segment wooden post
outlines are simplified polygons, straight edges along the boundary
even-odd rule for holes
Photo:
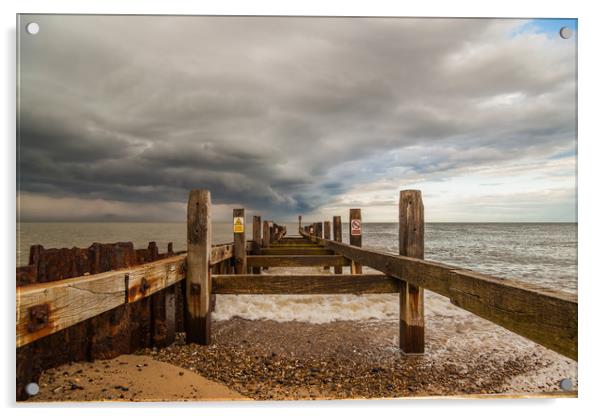
[[[302,228],[302,217],[300,214],[298,217],[299,227],[299,232]]]
[[[186,341],[208,346],[211,342],[211,313],[210,309],[211,289],[211,278],[210,265],[212,233],[211,224],[211,198],[209,190],[192,190],[189,196],[187,216],[187,261],[186,288]]]
[[[342,228],[341,217],[339,216],[333,216],[333,240],[338,242],[342,242]],[[335,274],[342,274],[342,267],[340,266],[335,266],[334,269]]]
[[[243,208],[239,208],[237,209],[233,209],[233,253],[235,270],[235,274],[247,274],[246,253],[246,241],[245,218],[245,213]]]
[[[316,230],[315,235],[320,238],[324,237],[323,236],[322,229],[322,222],[318,222],[314,225],[316,226]]]
[[[362,246],[362,230],[361,213],[361,209],[358,208],[354,209],[350,209],[349,214],[349,231],[350,245],[360,247]],[[350,274],[362,274],[362,265],[352,260],[350,267]]]
[[[331,238],[331,228],[330,221],[324,221],[323,225],[324,227],[323,231],[324,237],[324,239],[326,239],[330,240]]]
[[[269,248],[270,246],[270,235],[269,222],[267,221],[263,221],[263,242],[262,246],[265,248]]]
[[[402,280],[400,287],[400,348],[404,353],[413,354],[424,354],[424,299],[423,288],[408,283]],[[424,210],[420,191],[415,190],[400,191],[399,210],[399,255],[424,259]]]
[[[324,239],[330,240],[331,236],[331,229],[330,222],[328,221],[324,221],[323,225],[324,227],[323,231]],[[331,270],[330,269],[330,267],[328,266],[324,266],[324,270],[327,271]]]
[[[260,254],[261,250],[262,243],[261,238],[261,216],[254,216],[253,219],[253,254],[258,255]],[[253,267],[253,274],[260,274],[261,270],[259,267]]]

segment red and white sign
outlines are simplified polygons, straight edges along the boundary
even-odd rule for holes
[[[361,235],[361,220],[359,219],[355,219],[351,220],[351,235]]]

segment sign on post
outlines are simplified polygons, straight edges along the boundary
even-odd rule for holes
[[[351,220],[351,235],[361,235],[361,220],[359,219],[355,219]]]
[[[233,232],[236,233],[244,233],[244,217],[234,217],[233,220]]]

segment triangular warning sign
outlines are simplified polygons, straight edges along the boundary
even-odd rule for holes
[[[235,219],[235,223],[233,224],[238,225],[242,225],[242,222],[240,217],[238,217]]]

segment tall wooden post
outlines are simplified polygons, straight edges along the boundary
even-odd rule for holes
[[[210,265],[212,236],[211,223],[211,198],[209,190],[192,190],[189,195],[187,215],[187,241],[186,304],[186,316],[185,325],[187,342],[192,342],[208,346],[211,342],[211,312],[210,308],[211,292],[211,276]]]
[[[350,245],[360,247],[362,246],[362,230],[361,213],[361,209],[358,208],[354,209],[350,209],[349,214],[349,231]],[[359,263],[352,261],[350,266],[350,270],[351,274],[362,274],[362,267]]]
[[[299,228],[299,232],[302,228],[302,217],[300,214],[298,217]]]
[[[269,248],[270,246],[270,235],[269,222],[267,221],[263,221],[263,245],[262,243],[263,248]]]
[[[233,242],[234,247],[233,252],[235,271],[236,274],[247,274],[246,257],[246,241],[245,218],[244,208],[239,208],[237,209],[233,209]]]
[[[342,242],[342,228],[341,217],[339,216],[333,216],[333,240],[338,242]],[[342,266],[335,266],[334,269],[335,274],[342,274]]]
[[[253,235],[253,254],[258,255],[261,253],[261,247],[262,243],[261,238],[261,216],[254,216],[253,219],[253,231],[252,229]],[[261,272],[260,267],[253,267],[253,274],[260,274]]]
[[[400,347],[403,352],[410,354],[424,354],[424,299],[423,288],[408,283],[402,280],[400,287]],[[399,210],[399,255],[424,259],[424,210],[420,191],[415,190],[400,191]]]
[[[314,225],[316,225],[316,231],[315,235],[320,238],[323,238],[322,222],[318,222]]]
[[[323,233],[324,239],[329,240],[330,240],[331,236],[331,230],[330,221],[324,221],[323,226],[324,226]],[[328,266],[324,266],[324,270],[327,271],[331,270],[330,269],[330,267]]]
[[[274,234],[275,236],[274,224],[271,220],[269,223],[269,239],[270,243],[274,242]]]
[[[265,248],[269,248],[270,246],[270,230],[269,221],[264,220],[263,223],[262,247]],[[268,268],[263,266],[263,270],[267,270]]]

